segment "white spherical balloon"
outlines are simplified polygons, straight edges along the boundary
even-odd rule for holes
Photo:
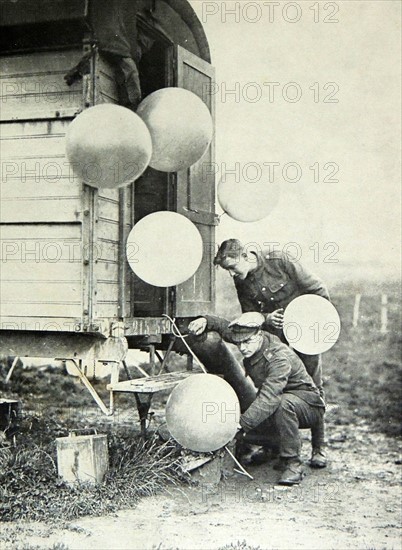
[[[214,451],[221,448],[231,440],[236,433],[240,415],[240,405],[236,393],[228,383],[218,376],[207,374],[195,374],[179,383],[174,389],[169,397],[166,407],[166,421],[169,432],[179,444],[188,449],[199,452],[205,452]]]
[[[321,296],[305,294],[296,298],[285,308],[283,330],[286,338],[290,345],[296,350],[307,355],[314,355],[322,353],[328,350],[335,344],[339,337],[341,327],[339,314],[333,304]]]
[[[152,140],[148,129],[142,119],[132,111],[124,107],[111,104],[101,104],[89,108],[80,113],[68,127],[66,138],[66,154],[76,176],[85,183],[97,188],[115,188],[130,183],[139,177],[148,166],[152,152]]]
[[[157,170],[167,172],[175,172],[188,168],[199,160],[203,155],[211,142],[213,131],[213,125],[211,115],[207,107],[199,97],[190,91],[180,88],[171,87],[158,90],[149,95],[142,101],[137,110],[137,114],[143,119],[149,129],[152,139],[153,151],[150,166]]]
[[[254,183],[249,181],[233,182],[232,178],[221,180],[218,185],[218,200],[223,210],[232,218],[241,222],[256,222],[266,217],[273,209],[279,201],[280,191],[280,185],[273,183],[269,183],[262,181],[258,181]]]
[[[201,262],[203,253],[203,243],[201,235],[195,225],[183,215],[168,211],[159,211],[145,217],[135,224],[129,235],[127,242],[127,258],[131,268],[137,276],[149,284],[160,287],[166,287],[175,286],[182,283],[195,274]]]

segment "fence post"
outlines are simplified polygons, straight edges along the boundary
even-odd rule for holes
[[[381,299],[381,326],[380,333],[383,334],[387,333],[388,312],[388,306],[387,308],[388,302],[387,296],[386,294],[382,294]]]
[[[355,296],[355,300],[353,312],[353,327],[355,328],[358,326],[359,312],[361,298],[361,294],[359,293],[358,292]]]

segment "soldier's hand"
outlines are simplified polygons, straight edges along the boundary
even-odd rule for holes
[[[190,334],[198,335],[202,334],[205,330],[207,326],[207,319],[203,317],[194,320],[190,322],[188,326],[188,330]]]
[[[284,310],[285,309],[281,308],[269,314],[268,314],[266,319],[267,323],[277,329],[282,329],[283,327],[283,316]]]

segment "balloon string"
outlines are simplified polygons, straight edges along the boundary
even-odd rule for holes
[[[240,463],[226,445],[225,447],[225,449],[229,455],[233,460],[240,470],[239,474],[240,473],[243,473],[241,474],[245,475],[252,480],[254,479],[244,468]]]
[[[172,326],[172,332],[175,337],[179,337],[182,341],[192,356],[203,371],[203,372],[207,374],[207,371],[203,364],[200,362],[198,358],[191,349],[185,340],[184,336],[181,333],[175,322],[175,319],[172,319],[169,315],[165,314],[162,315],[165,317],[171,322]]]

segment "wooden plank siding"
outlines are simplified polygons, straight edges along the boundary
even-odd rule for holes
[[[63,76],[78,63],[82,56],[82,49],[44,52],[26,53],[20,55],[4,56],[0,58],[0,86],[1,102],[0,121],[43,119],[55,118],[63,116],[72,116],[82,108],[82,80],[78,80],[68,87]]]
[[[119,102],[114,68],[97,53],[91,60],[91,74],[86,74],[69,88],[65,83],[64,75],[79,62],[88,44],[82,49],[26,53],[0,58],[0,109],[1,113],[0,142],[1,167],[0,212],[0,329],[15,324],[19,330],[100,331],[107,335],[114,320],[134,321],[135,317],[157,318],[156,324],[164,322],[160,315],[167,311],[179,316],[186,316],[210,310],[214,300],[212,259],[214,239],[214,181],[205,181],[201,163],[214,161],[212,145],[200,163],[177,175],[153,174],[148,168],[141,187],[139,180],[124,189],[96,189],[85,185],[75,177],[65,155],[65,138],[68,126],[79,111],[93,104]],[[196,224],[203,238],[205,249],[204,260],[194,277],[176,288],[176,298],[166,290],[150,286],[136,279],[127,263],[125,251],[127,237],[134,223],[149,212],[174,208]],[[176,84],[199,95],[213,112],[213,101],[202,93],[214,75],[211,67],[181,52],[176,60],[179,64]]]
[[[73,174],[65,154],[65,135],[72,118],[82,107],[83,101],[82,81],[78,81],[68,88],[63,76],[81,59],[82,49],[71,50],[27,53],[21,55],[3,56],[0,60],[0,118],[2,123],[0,129],[1,176],[0,237],[1,243],[0,256],[0,308],[2,327],[16,323],[20,330],[72,330],[82,322],[84,299],[83,282],[84,262],[90,251],[83,246],[83,185]]]
[[[96,301],[93,314],[96,319],[115,318],[119,317],[119,243],[120,239],[119,216],[119,189],[99,189],[97,201],[97,221],[94,230],[94,252],[97,260],[94,265],[94,279],[96,283]],[[95,62],[95,103],[118,103],[118,94],[114,76],[114,68],[101,56],[97,54]]]
[[[81,224],[5,224],[1,226],[0,269],[1,282],[0,289],[0,307],[1,317],[8,318],[19,317],[23,318],[58,317],[80,319],[82,314],[82,247]]]
[[[2,162],[0,226],[3,254],[0,259],[1,279],[2,323],[15,321],[30,329],[45,320],[57,319],[58,325],[72,326],[71,319],[75,323],[96,321],[101,318],[115,319],[119,314],[119,242],[121,229],[119,225],[119,190],[86,188],[74,175],[65,155],[65,135],[72,118],[56,118],[55,109],[62,109],[63,113],[73,115],[83,107],[83,80],[78,81],[69,89],[62,78],[81,58],[82,50],[60,52],[54,51],[3,57],[1,61],[2,77],[0,148]],[[118,102],[113,68],[97,54],[95,61],[95,95],[96,103]],[[131,209],[131,199],[124,208]],[[61,103],[56,105],[57,94]]]
[[[98,221],[96,225],[96,233],[97,237],[94,246],[95,252],[97,259],[94,270],[94,277],[97,282],[97,294],[95,318],[118,317],[119,283],[119,190],[107,189],[109,190],[99,190],[98,197]]]
[[[2,223],[53,222],[76,222],[82,218],[82,185],[74,176],[65,154],[65,137],[68,121],[50,120],[46,122],[29,123],[17,122],[2,125],[0,135],[1,171],[1,204],[0,219]]]

